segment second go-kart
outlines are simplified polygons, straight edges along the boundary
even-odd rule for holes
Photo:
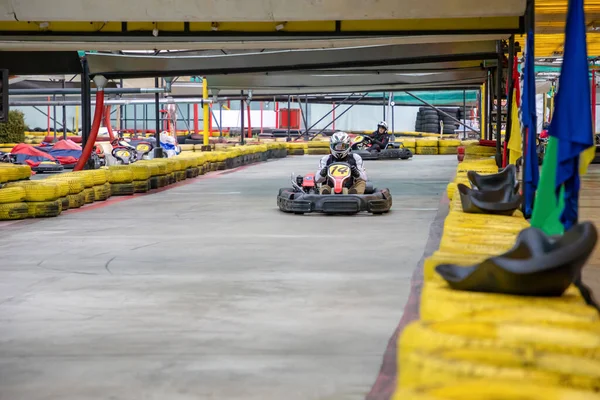
[[[402,142],[398,142],[390,141],[385,148],[380,151],[369,151],[373,143],[372,138],[368,135],[359,135],[354,138],[351,146],[352,152],[359,155],[364,160],[374,160],[397,159],[405,160],[413,157],[412,151],[411,151],[403,146]]]
[[[330,214],[355,214],[363,211],[375,214],[387,213],[392,205],[392,197],[388,189],[376,189],[371,182],[367,182],[365,194],[348,194],[348,188],[351,176],[350,164],[340,162],[329,165],[326,183],[332,188],[332,194],[320,194],[320,184],[315,183],[315,173],[297,176],[292,175],[292,188],[281,188],[277,197],[277,203],[280,210],[289,213],[301,214],[315,212]]]

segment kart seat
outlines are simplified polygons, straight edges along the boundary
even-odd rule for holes
[[[521,205],[522,197],[518,192],[518,182],[516,188],[512,183],[508,183],[499,189],[486,191],[474,190],[463,184],[458,184],[458,189],[460,196],[463,211],[466,213],[479,213],[503,215],[512,215],[516,209]]]
[[[505,185],[511,183],[516,186],[517,182],[517,174],[515,165],[511,164],[496,174],[486,175],[481,175],[472,170],[467,172],[467,176],[473,188],[478,190],[487,191],[499,190]]]
[[[468,267],[446,264],[437,266],[436,270],[453,289],[476,292],[496,293],[526,296],[561,296],[571,284],[581,280],[581,271],[592,252],[597,241],[597,230],[591,222],[585,222],[576,225],[559,238],[546,236],[541,230],[531,227],[522,231],[518,236],[514,247],[505,253],[488,259],[478,264]]]

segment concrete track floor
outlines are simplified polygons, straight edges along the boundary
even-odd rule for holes
[[[393,195],[393,211],[388,215],[344,217],[316,215],[299,216],[283,214],[276,207],[277,188],[289,186],[289,174],[315,170],[319,157],[307,156],[273,161],[218,175],[209,175],[182,186],[151,195],[141,196],[85,211],[67,212],[58,218],[0,226],[0,400],[158,399],[162,400],[197,399],[362,399],[375,381],[388,340],[397,325],[407,298],[411,274],[422,254],[441,196],[456,168],[456,156],[416,156],[410,161],[366,162],[369,175],[378,186],[389,186]]]

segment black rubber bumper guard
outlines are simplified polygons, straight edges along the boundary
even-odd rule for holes
[[[301,214],[316,212],[328,214],[354,214],[365,211],[375,214],[387,213],[391,209],[392,203],[392,197],[388,189],[379,190],[372,194],[354,195],[327,195],[309,194],[297,192],[292,189],[281,189],[277,199],[277,204],[282,212]]]

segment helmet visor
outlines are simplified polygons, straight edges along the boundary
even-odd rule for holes
[[[349,149],[349,143],[342,142],[338,142],[333,145],[333,149],[336,151],[345,151]]]

